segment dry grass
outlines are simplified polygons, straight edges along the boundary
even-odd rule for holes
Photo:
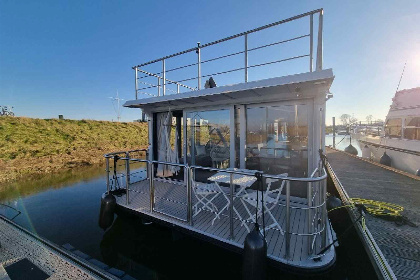
[[[103,154],[112,151],[139,148],[145,148],[147,144],[147,123],[120,123],[104,121],[80,120],[35,119],[20,117],[0,117],[0,182],[14,180],[25,175],[52,172],[62,169],[85,165],[104,163]]]

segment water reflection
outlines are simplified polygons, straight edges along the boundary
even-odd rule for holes
[[[35,175],[30,176],[21,180],[15,181],[10,183],[6,183],[0,186],[0,201],[6,201],[35,194],[50,189],[57,189],[81,182],[85,182],[104,176],[104,167],[97,165],[80,168],[77,168],[49,174]]]

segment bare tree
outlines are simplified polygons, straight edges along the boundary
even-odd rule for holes
[[[358,119],[352,116],[349,118],[349,125],[352,124],[356,123],[358,120]]]
[[[347,126],[350,122],[351,117],[352,119],[351,115],[347,114],[342,114],[340,117],[340,118],[342,125],[343,125]]]

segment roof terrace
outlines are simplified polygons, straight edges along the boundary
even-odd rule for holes
[[[135,99],[168,95],[194,91],[205,88],[205,80],[213,77],[218,86],[232,84],[246,83],[263,79],[290,75],[300,73],[318,71],[322,70],[323,50],[322,34],[323,30],[323,9],[318,9],[282,20],[205,44],[198,43],[195,47],[134,66],[135,76]]]

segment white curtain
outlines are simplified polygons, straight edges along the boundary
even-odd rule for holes
[[[170,140],[171,140],[172,124],[172,111],[167,113],[159,113],[157,117],[158,156],[158,161],[174,163],[179,163],[178,146],[178,132],[179,131],[175,130],[175,142],[174,149],[171,149],[171,145]],[[158,164],[157,172],[157,176],[164,177],[168,177],[178,173],[180,168],[176,166],[165,165],[163,164]]]

